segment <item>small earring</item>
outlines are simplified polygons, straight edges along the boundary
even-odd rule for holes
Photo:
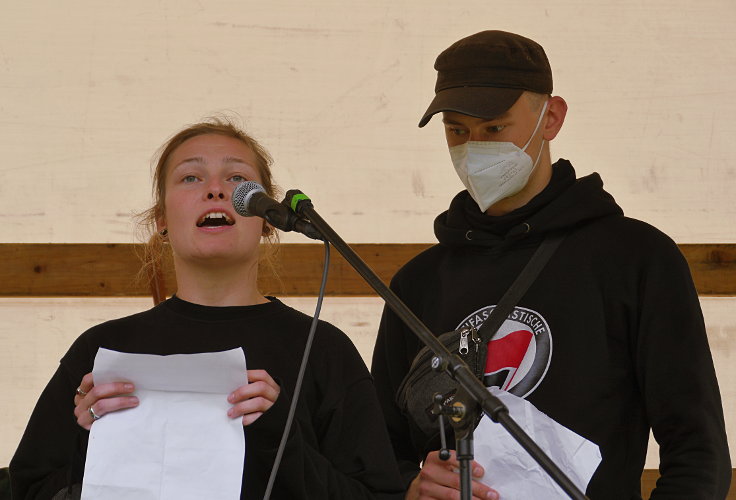
[[[166,237],[168,234],[168,229],[165,228],[159,232],[159,235],[162,237]]]

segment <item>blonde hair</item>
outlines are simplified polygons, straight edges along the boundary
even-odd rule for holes
[[[176,149],[189,139],[202,135],[215,134],[234,138],[242,142],[253,152],[256,159],[256,168],[260,176],[261,184],[268,195],[275,198],[279,195],[280,189],[275,185],[271,171],[273,159],[266,149],[254,138],[245,132],[229,117],[213,116],[185,128],[175,134],[162,145],[154,156],[152,196],[154,201],[152,206],[136,215],[136,220],[145,243],[141,257],[142,266],[138,277],[151,285],[163,268],[164,260],[171,251],[164,236],[157,232],[157,222],[165,217],[165,206],[166,184],[169,159]],[[278,244],[278,233],[264,222],[264,230],[263,234],[265,242],[259,255],[260,261],[278,278],[275,261]]]

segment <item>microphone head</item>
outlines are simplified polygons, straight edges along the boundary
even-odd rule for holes
[[[248,217],[255,215],[248,212],[248,207],[252,196],[259,192],[265,193],[264,188],[259,184],[253,181],[246,181],[239,184],[235,189],[232,195],[232,202],[234,209],[239,215]]]

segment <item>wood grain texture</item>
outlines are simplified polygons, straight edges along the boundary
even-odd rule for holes
[[[0,297],[53,297],[160,296],[164,289],[167,296],[176,290],[176,282],[170,258],[166,259],[162,272],[163,284],[154,292],[146,279],[137,279],[140,267],[141,246],[132,244],[23,244],[8,243],[0,245]],[[277,275],[265,269],[261,272],[260,285],[263,292],[286,296],[314,296],[318,293],[325,248],[320,244],[282,244],[276,258]],[[679,246],[689,264],[698,292],[702,296],[736,296],[736,244],[684,244]],[[430,244],[387,244],[356,244],[352,246],[355,251],[386,284],[400,267]],[[370,296],[376,294],[333,248],[326,295],[335,296]]]
[[[688,262],[699,295],[708,296],[731,296],[736,295],[736,244],[682,244],[678,246]]]

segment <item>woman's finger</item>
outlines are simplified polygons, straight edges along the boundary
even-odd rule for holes
[[[248,382],[256,382],[260,381],[266,383],[271,387],[278,392],[280,388],[273,378],[270,376],[266,370],[247,370]]]
[[[138,397],[128,395],[136,389],[131,382],[117,382],[95,386],[92,375],[88,373],[83,378],[75,392],[74,400],[75,406],[74,413],[78,424],[89,431],[94,421],[111,412],[138,406],[139,402]]]
[[[139,405],[139,401],[137,397],[133,396],[124,396],[126,397],[107,398],[99,400],[90,405],[82,404],[75,407],[74,413],[77,419],[77,423],[84,428],[89,430],[94,421],[110,413],[124,409],[133,408]]]
[[[94,386],[93,377],[91,372],[83,376],[82,380],[75,393],[74,400],[75,405],[79,404],[79,403],[91,390]]]
[[[243,415],[242,420],[242,424],[244,427],[249,425],[256,421],[259,417],[263,415],[263,413],[261,412],[255,412],[257,413],[252,413],[245,415]]]
[[[79,389],[86,394],[94,387],[93,375],[91,372],[84,375],[80,384]]]
[[[139,404],[138,398],[134,396],[127,396],[125,397],[105,398],[98,401],[88,408],[92,408],[97,417],[101,417],[109,413],[123,409],[135,407]],[[92,412],[88,411],[93,418]]]
[[[242,424],[245,426],[252,424],[265,412],[272,406],[279,396],[280,388],[271,376],[264,370],[248,370],[248,377],[249,383],[240,387],[234,391],[228,396],[228,400],[233,406],[229,409],[227,414],[231,418],[242,418]]]
[[[263,397],[257,397],[255,398],[251,398],[233,405],[228,411],[228,416],[234,418],[248,414],[260,412],[262,413],[268,410],[273,404],[273,402]]]
[[[133,384],[129,382],[116,382],[112,383],[97,385],[91,388],[84,397],[84,400],[91,405],[96,401],[101,399],[115,397],[129,394],[133,392],[135,388]]]
[[[264,397],[274,403],[278,397],[280,390],[279,386],[276,384],[272,385],[266,381],[258,380],[249,383],[240,387],[228,396],[228,401],[234,404],[238,402],[257,397]]]

